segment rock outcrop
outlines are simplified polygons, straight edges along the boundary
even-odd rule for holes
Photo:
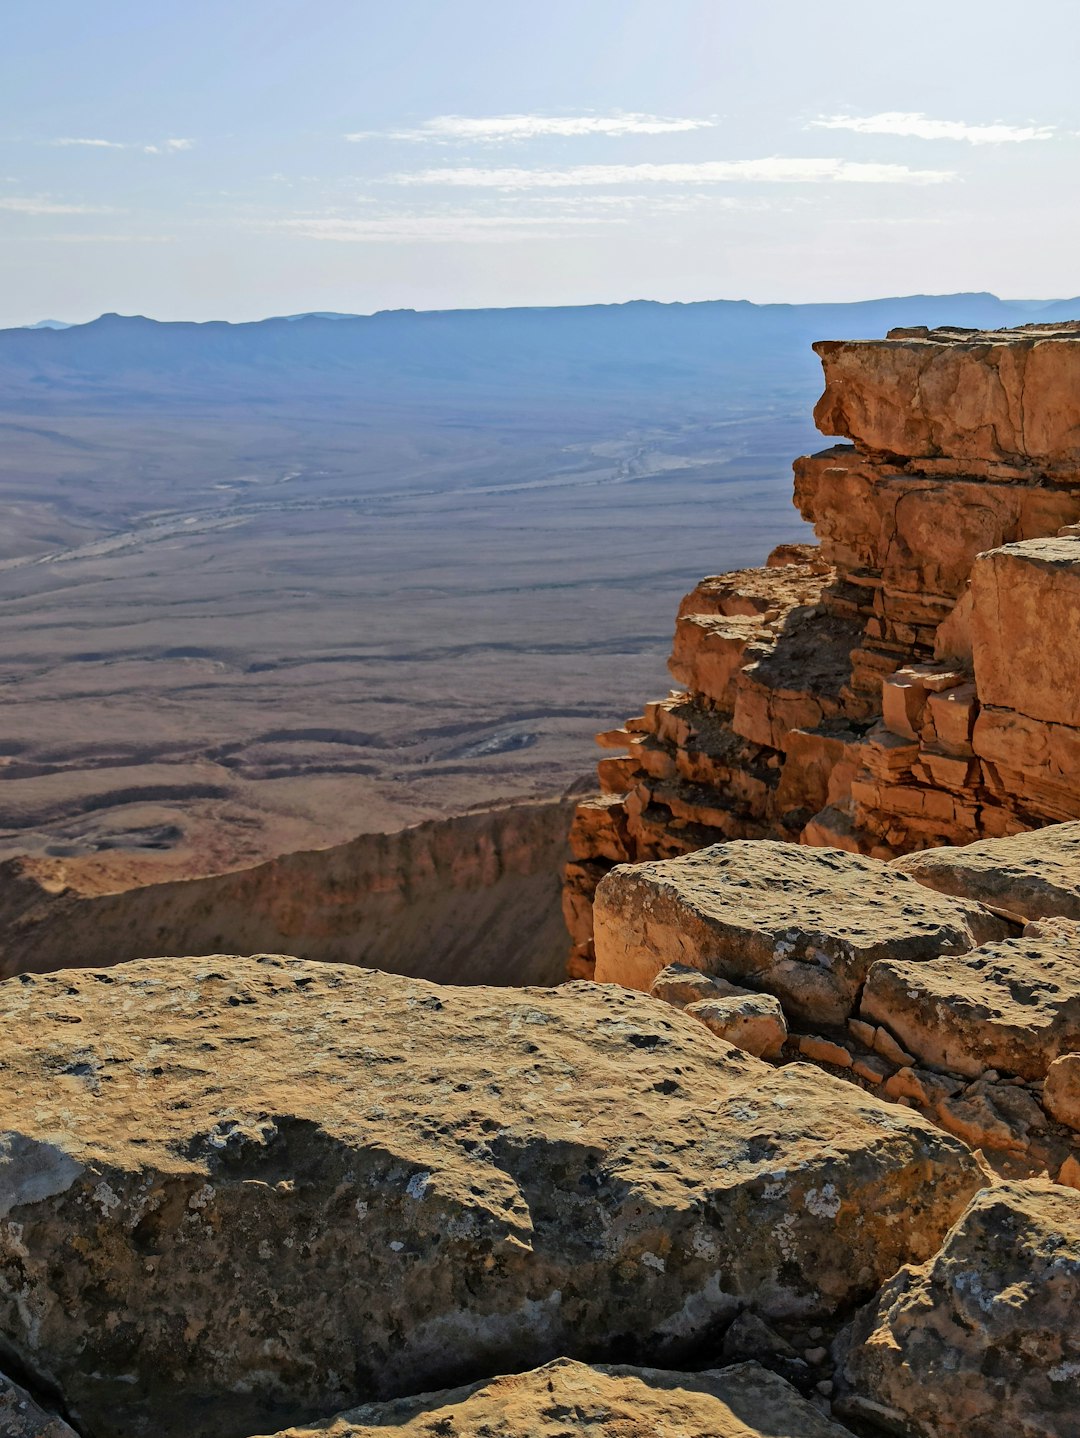
[[[553,800],[510,805],[425,823],[390,834],[365,834],[336,847],[288,854],[254,867],[204,878],[158,883],[102,894],[79,890],[63,861],[14,860],[0,866],[0,976],[74,966],[98,966],[170,952],[196,953],[287,951],[310,959],[361,964],[439,982],[517,984],[556,982],[564,970],[565,936],[559,911],[558,871],[563,862],[572,801]]]
[[[572,937],[571,973],[588,978],[595,960],[590,901],[613,864],[670,858],[730,839],[774,838],[888,857],[947,844],[969,844],[1080,817],[1080,687],[1073,659],[1080,645],[1080,408],[1080,324],[982,334],[969,331],[897,331],[884,340],[818,344],[827,386],[814,416],[825,434],[851,440],[795,462],[795,502],[820,539],[820,547],[782,546],[765,567],[706,579],[682,602],[670,666],[681,688],[597,739],[611,753],[598,765],[602,798],[578,805],[563,903]]]
[[[434,1433],[449,1438],[624,1438],[801,1438],[845,1438],[846,1430],[829,1421],[780,1378],[751,1362],[716,1371],[681,1373],[642,1368],[591,1366],[561,1359],[531,1372],[480,1382],[454,1390],[369,1405],[339,1415],[331,1424],[290,1428],[275,1438],[417,1438]]]
[[[715,1356],[728,1323],[748,1305],[766,1322],[834,1323],[867,1299],[904,1263],[926,1261],[984,1179],[966,1145],[920,1118],[802,1063],[774,1068],[735,1049],[674,1008],[616,986],[571,985],[552,990],[451,989],[350,967],[273,957],[216,957],[20,976],[3,984],[4,1135],[0,1147],[0,1334],[21,1365],[64,1393],[71,1415],[98,1438],[236,1438],[377,1399],[426,1391],[564,1356],[678,1366]]]
[[[4,1438],[77,1438],[76,1434],[62,1418],[46,1410],[21,1386],[0,1373],[0,1435]]]
[[[935,891],[893,865],[846,852],[772,842],[731,841],[675,859],[614,867],[599,884],[594,908],[597,979],[644,990],[706,1023],[708,1014],[753,995],[781,1005],[775,1047],[755,1049],[765,1057],[808,1060],[894,1102],[919,1110],[935,1124],[990,1153],[999,1172],[1017,1177],[1043,1172],[1080,1188],[1080,1142],[1071,1116],[1079,1109],[1071,1063],[1080,1050],[1080,924],[1070,919],[1042,919],[1021,936],[1001,908],[979,902],[976,893],[999,893],[991,842],[982,846],[971,895]],[[1058,856],[1066,852],[1052,827],[1026,836],[1027,863],[1036,872],[1040,839]],[[1065,895],[1080,873],[1059,856],[1055,880]],[[1015,875],[1014,841],[1002,841],[1004,873]],[[726,1036],[737,1045],[752,1047],[734,1027]],[[948,881],[962,891],[962,867]]]
[[[730,842],[676,860],[621,867],[603,880],[596,895],[596,978],[648,991],[660,971],[675,961],[730,980],[745,981],[779,998],[792,1018],[802,1024],[843,1025],[852,1014],[870,968],[879,960],[917,961],[968,951],[985,938],[1001,936],[1003,924],[974,904],[937,895],[881,863],[840,852],[773,843]]]
[[[842,1373],[855,1392],[846,1399],[845,1411],[902,1433],[928,1438],[1074,1438],[1080,1413],[1080,1332],[1075,1321],[1080,1305],[1080,1192],[1035,1183],[998,1185],[979,1194],[947,1237],[940,1252],[926,1264],[902,1269],[855,1321]]]

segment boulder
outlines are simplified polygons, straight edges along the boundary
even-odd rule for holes
[[[1071,1052],[1055,1060],[1050,1066],[1044,1086],[1043,1097],[1044,1106],[1054,1119],[1074,1129],[1080,1130],[1080,1052]]]
[[[1080,649],[1080,538],[1044,538],[1009,544],[980,555],[971,570],[973,663],[977,689],[982,704],[1015,711],[1037,721],[1080,727],[1080,688],[1077,684],[1075,655]]]
[[[993,332],[942,329],[869,341],[822,341],[813,346],[824,368],[825,390],[815,410],[814,419],[822,434],[852,438],[861,451],[880,456],[927,460],[948,458],[952,472],[977,472],[977,466],[1011,465],[1075,472],[1080,466],[1080,326],[1064,324]]]
[[[456,1389],[368,1405],[338,1415],[331,1424],[291,1427],[275,1438],[414,1438],[433,1433],[455,1438],[571,1438],[687,1438],[690,1434],[721,1438],[846,1438],[846,1431],[824,1417],[781,1378],[751,1361],[720,1370],[685,1373],[619,1366],[590,1366],[562,1358],[533,1371],[473,1383]]]
[[[1080,919],[1080,822],[1058,824],[1003,838],[982,841],[958,848],[946,847],[909,854],[893,860],[890,867],[943,894],[992,904],[1028,920],[1056,916]]]
[[[924,1265],[902,1269],[855,1320],[842,1376],[853,1392],[843,1411],[874,1421],[891,1432],[941,1438],[1076,1438],[1080,1393],[1080,1192],[1040,1182],[999,1184],[978,1194],[946,1239],[940,1252]]]
[[[769,994],[751,994],[706,999],[688,1005],[685,1010],[687,1014],[703,1024],[716,1036],[737,1047],[760,1058],[778,1058],[787,1037],[787,1027],[781,1003]]]
[[[449,988],[360,969],[273,956],[214,956],[19,976],[1,986],[0,1066],[5,1078],[0,1180],[0,1329],[21,1367],[64,1393],[75,1422],[99,1438],[238,1438],[366,1401],[422,1392],[565,1355],[680,1365],[716,1353],[727,1323],[750,1301],[764,1320],[830,1318],[866,1300],[901,1263],[928,1258],[982,1179],[968,1148],[920,1118],[801,1063],[775,1069],[717,1040],[689,1017],[640,993],[585,983],[545,989]]]
[[[702,1000],[748,996],[752,991],[730,983],[725,980],[684,964],[672,964],[661,971],[652,982],[649,991],[652,996],[680,1008],[685,1008]]]
[[[597,980],[646,990],[667,964],[680,963],[764,990],[780,999],[788,1015],[807,1023],[842,1024],[848,1017],[871,964],[880,959],[922,960],[964,951],[1005,932],[1000,922],[971,904],[933,894],[892,867],[845,851],[761,841],[747,841],[716,845],[681,858],[613,869],[598,886],[594,909]]]
[[[1031,1080],[1042,1078],[1055,1058],[1080,1047],[1080,945],[1025,937],[992,944],[968,952],[924,962],[882,961],[871,966],[861,1002],[861,1017],[886,1027],[920,1062],[974,1078],[987,1070],[997,1070]]]
[[[4,1438],[77,1438],[75,1432],[63,1419],[45,1409],[23,1388],[0,1372],[0,1435]]]

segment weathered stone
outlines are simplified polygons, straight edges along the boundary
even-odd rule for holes
[[[576,1351],[669,1362],[713,1351],[727,1322],[750,1300],[765,1319],[831,1314],[865,1298],[902,1262],[927,1258],[980,1180],[963,1144],[801,1063],[774,1069],[717,1040],[674,1009],[618,988],[578,985],[554,990],[452,989],[359,969],[269,956],[243,960],[218,956],[19,977],[3,985],[4,1138],[0,1164],[0,1332],[22,1366],[63,1390],[75,1420],[98,1438],[234,1438],[365,1400],[418,1391]]]
[[[1080,461],[1080,327],[1061,324],[985,333],[943,329],[873,341],[823,341],[813,346],[823,363],[826,389],[815,410],[815,421],[822,433],[848,437],[867,453],[916,459],[948,457],[962,473],[965,461],[1077,471]]]
[[[771,628],[765,620],[757,616],[716,616],[690,614],[678,620],[669,668],[675,679],[722,708],[730,710],[735,706],[735,677],[756,652],[765,652],[771,640]]]
[[[833,577],[828,567],[821,562],[820,552],[814,545],[797,545],[785,547],[798,553],[783,564],[740,570],[705,578],[679,603],[678,618],[690,615],[765,616],[778,617],[796,606],[818,603],[827,580]]]
[[[927,690],[919,679],[903,671],[899,672],[885,679],[882,690],[882,712],[885,725],[894,734],[911,739],[918,739],[924,708],[927,702]]]
[[[859,1009],[863,1018],[886,1026],[920,1062],[964,1075],[977,1076],[992,1068],[1029,1079],[1042,1078],[1055,1058],[1080,1047],[1080,948],[1064,949],[1053,940],[1016,938],[928,962],[885,961],[871,966]]]
[[[1049,1114],[1058,1121],[1076,1130],[1080,1130],[1080,1052],[1071,1052],[1056,1059],[1049,1067],[1043,1089],[1043,1104]]]
[[[569,837],[570,854],[574,860],[590,860],[598,857],[615,862],[625,862],[630,856],[624,797],[617,794],[604,794],[581,800],[576,807]]]
[[[971,1084],[961,1092],[938,1098],[933,1112],[943,1128],[961,1138],[973,1148],[992,1149],[1021,1156],[1028,1149],[1035,1135],[1046,1128],[1045,1114],[1026,1089],[992,1081],[993,1070],[987,1076]]]
[[[894,859],[890,867],[913,877],[921,884],[944,894],[988,903],[1029,919],[1057,916],[1080,919],[1080,822],[1056,825],[1009,837],[985,841],[958,848],[928,850]]]
[[[0,1372],[0,1435],[4,1438],[78,1438],[72,1428],[58,1416],[45,1410],[25,1389]]]
[[[846,1069],[852,1065],[852,1056],[849,1050],[841,1044],[815,1035],[802,1035],[798,1041],[799,1052],[811,1061]]]
[[[777,1058],[787,1037],[787,1027],[780,1001],[769,994],[748,994],[743,996],[704,999],[688,1005],[684,1012],[703,1024],[715,1035],[738,1048],[761,1058]]]
[[[934,1438],[1075,1438],[1080,1390],[1080,1331],[1075,1320],[1080,1307],[1080,1195],[1071,1189],[1033,1182],[1003,1184],[978,1193],[935,1257],[923,1265],[902,1269],[855,1321],[842,1374],[853,1392],[846,1409],[898,1432]]]
[[[766,842],[738,842],[712,847],[681,859],[615,869],[599,885],[594,908],[598,980],[647,990],[658,973],[671,962],[683,963],[734,981],[746,980],[781,999],[787,1013],[802,1022],[844,1023],[872,962],[880,958],[929,958],[974,947],[983,936],[996,937],[1005,931],[999,922],[973,905],[936,896],[885,865],[840,851]]]
[[[1016,711],[1035,720],[1080,727],[1080,686],[1077,681],[1076,653],[1080,652],[1080,539],[1043,538],[1001,547],[979,556],[971,572],[973,660],[976,685],[983,704]]]
[[[675,963],[668,966],[656,976],[649,989],[651,996],[680,1008],[708,999],[747,996],[751,991],[687,965]]]
[[[690,1434],[721,1438],[844,1438],[847,1432],[825,1418],[783,1379],[750,1361],[720,1370],[682,1373],[643,1368],[596,1366],[560,1359],[533,1371],[477,1382],[461,1388],[360,1407],[338,1415],[331,1424],[291,1427],[275,1438],[417,1438],[437,1434],[452,1438],[599,1438],[689,1438]]]

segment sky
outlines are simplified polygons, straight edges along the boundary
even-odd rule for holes
[[[1080,16],[1077,0],[1032,0],[1020,10],[999,0],[817,0],[416,0],[2,0],[0,62],[0,325],[87,320],[107,310],[165,318],[249,320],[280,313],[716,299],[797,302],[978,289],[1023,298],[1080,295],[1080,89],[1075,82]]]

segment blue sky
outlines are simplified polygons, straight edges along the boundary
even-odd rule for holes
[[[1080,294],[1080,101],[1075,80],[1080,24],[1076,0],[1034,0],[1021,10],[994,0],[731,3],[721,0],[397,0],[396,4],[351,0],[9,0],[0,13],[0,324],[89,319],[107,309],[171,319],[244,319],[298,311],[719,298],[793,301],[977,288],[1022,297]]]

